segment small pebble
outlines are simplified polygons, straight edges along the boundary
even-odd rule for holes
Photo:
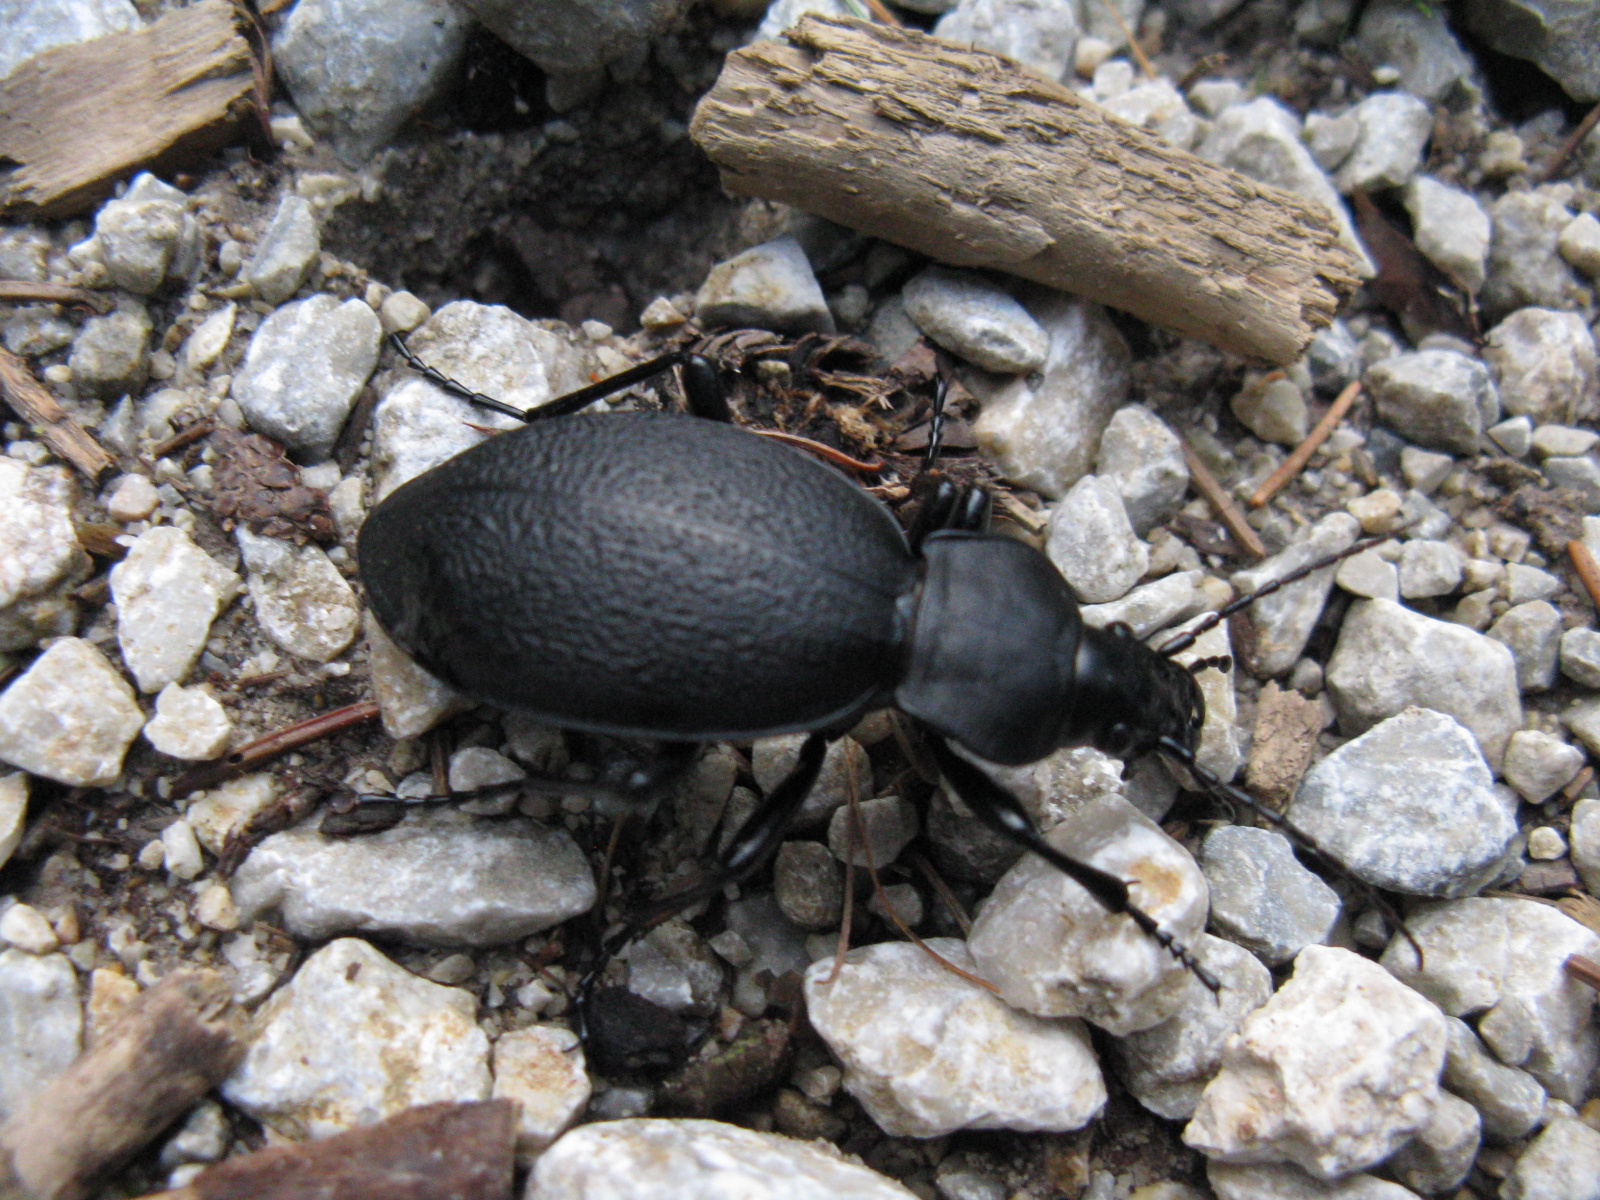
[[[1566,841],[1556,829],[1546,826],[1540,826],[1529,832],[1527,844],[1527,851],[1530,858],[1539,861],[1552,861],[1563,857],[1568,851]]]

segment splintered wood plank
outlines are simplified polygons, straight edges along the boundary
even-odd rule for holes
[[[719,80],[697,107],[690,131],[733,193],[783,201],[956,265],[997,269],[1074,292],[1252,359],[1281,365],[1293,361],[1360,283],[1356,258],[1342,245],[1332,216],[1321,206],[1180,151],[1002,56],[952,45],[916,31],[807,16],[780,41],[759,41],[729,55]]]
[[[58,218],[84,213],[109,194],[116,182],[140,170],[170,171],[198,161],[233,140],[245,120],[261,121],[268,84],[266,70],[248,35],[255,29],[247,12],[233,0],[205,0],[167,15],[145,29],[54,48],[27,60],[0,84],[0,207],[9,217]]]

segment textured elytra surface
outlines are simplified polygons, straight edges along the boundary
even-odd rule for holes
[[[898,632],[896,601],[913,583],[913,562],[894,518],[842,476],[790,450],[733,428],[682,417],[641,413],[549,422],[493,439],[400,489],[369,517],[361,538],[361,567],[372,608],[395,639],[429,669],[471,695],[573,727],[660,735],[731,736],[809,728],[861,708],[892,681]]]

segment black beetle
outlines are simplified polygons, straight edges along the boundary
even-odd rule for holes
[[[1194,763],[1205,706],[1192,672],[1171,660],[1199,631],[1152,651],[1124,625],[1086,626],[1071,588],[1043,554],[1018,540],[987,533],[987,496],[943,485],[909,537],[886,508],[836,471],[797,451],[720,421],[655,412],[537,418],[568,413],[619,385],[616,377],[525,414],[531,424],[481,443],[399,487],[371,512],[359,536],[360,571],[375,618],[417,662],[471,697],[572,729],[692,744],[812,730],[795,767],[742,828],[712,879],[629,928],[631,933],[757,868],[772,853],[818,773],[827,742],[875,707],[894,706],[927,731],[941,772],[977,816],[1076,879],[1112,911],[1124,912],[1211,986],[1216,984],[1130,897],[1123,879],[1065,856],[1044,841],[1019,801],[946,743],[1005,766],[1031,763],[1062,747],[1088,745],[1123,759],[1162,749],[1216,787],[1226,787]],[[1243,597],[1212,617],[1211,624],[1255,598]]]

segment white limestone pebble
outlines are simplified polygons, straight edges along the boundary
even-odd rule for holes
[[[1352,556],[1339,564],[1334,577],[1336,585],[1354,595],[1364,598],[1399,601],[1399,579],[1397,567],[1373,550],[1368,550]]]
[[[198,222],[187,210],[187,195],[146,172],[136,176],[123,196],[106,202],[96,215],[93,237],[112,285],[140,295],[152,295],[168,280],[180,281],[198,268],[202,241]]]
[[[851,737],[843,737],[829,744],[816,781],[794,820],[794,828],[806,828],[828,818],[853,796],[862,801],[872,794],[871,763],[863,747]],[[807,734],[777,735],[757,740],[751,748],[751,769],[763,793],[770,793],[793,768]]]
[[[1334,181],[1341,193],[1401,187],[1415,174],[1421,163],[1423,150],[1433,128],[1432,112],[1426,103],[1404,92],[1378,92],[1366,97],[1350,111],[1358,126],[1355,146],[1336,172]]]
[[[1133,629],[1136,637],[1143,638],[1187,620],[1207,610],[1212,603],[1205,584],[1206,574],[1202,570],[1179,571],[1135,588],[1118,600],[1101,605],[1084,605],[1079,608],[1085,624],[1098,628],[1104,628],[1115,622],[1125,623]]]
[[[440,722],[470,706],[470,701],[418,665],[396,646],[369,611],[363,615],[363,627],[369,650],[369,668],[373,691],[385,730],[395,739],[419,737]]]
[[[0,1121],[16,1110],[30,1096],[69,1066],[82,1048],[83,1017],[77,976],[69,959],[63,954],[34,955],[19,949],[0,949]]]
[[[287,449],[313,463],[328,457],[354,402],[375,365],[382,334],[377,315],[361,300],[342,301],[330,295],[318,295],[281,307],[264,320],[254,334],[242,365],[234,378],[232,394],[252,428],[282,443]]]
[[[1067,1131],[1082,1127],[1102,1109],[1107,1095],[1084,1025],[1076,1021],[1047,1021],[1017,1012],[976,984],[952,973],[911,942],[888,942],[851,950],[836,977],[831,956],[812,964],[804,979],[810,1021],[845,1068],[844,1088],[859,1101],[880,1128],[894,1136],[933,1137],[968,1128]],[[978,970],[965,946],[957,939],[933,938],[926,943],[931,950],[966,971]]]
[[[1207,1163],[1207,1178],[1218,1200],[1419,1200],[1416,1193],[1398,1184],[1364,1173],[1351,1174],[1333,1183],[1325,1182],[1288,1163],[1236,1164],[1213,1159]]]
[[[1580,1104],[1600,1054],[1600,1031],[1594,1023],[1595,992],[1565,974],[1562,965],[1570,954],[1600,958],[1600,936],[1554,908],[1531,900],[1507,898],[1467,898],[1439,904],[1407,918],[1409,933],[1423,949],[1423,966],[1419,971],[1416,952],[1405,937],[1397,934],[1382,957],[1383,964],[1400,979],[1434,1001],[1449,1015],[1475,1018],[1476,1030],[1502,1062],[1528,1071],[1557,1099]]]
[[[1249,617],[1254,632],[1249,646],[1241,646],[1241,657],[1250,672],[1262,677],[1279,676],[1289,671],[1302,654],[1332,588],[1337,566],[1329,565],[1261,599],[1250,608]],[[1247,594],[1280,579],[1314,561],[1346,549],[1355,542],[1361,530],[1357,519],[1346,513],[1336,511],[1318,521],[1308,536],[1296,541],[1286,549],[1229,578],[1238,594]]]
[[[503,1034],[494,1044],[492,1063],[493,1076],[492,1097],[516,1100],[521,1106],[516,1138],[516,1152],[519,1160],[527,1164],[557,1139],[583,1112],[593,1091],[580,1041],[576,1033],[563,1027],[534,1025]]]
[[[1565,226],[1558,240],[1558,248],[1563,258],[1575,268],[1591,277],[1600,277],[1600,220],[1588,212],[1580,214]]]
[[[1408,441],[1427,448],[1460,455],[1477,454],[1485,430],[1500,421],[1502,401],[1488,370],[1480,361],[1449,349],[1427,349],[1396,354],[1370,365],[1363,380],[1374,399],[1379,421]]]
[[[1509,739],[1503,766],[1505,779],[1527,802],[1540,804],[1572,780],[1583,767],[1585,760],[1583,751],[1555,735],[1533,730],[1520,730]]]
[[[1296,859],[1288,839],[1274,831],[1244,826],[1220,826],[1208,834],[1202,848],[1201,862],[1211,895],[1211,923],[1217,931],[1274,967],[1291,961],[1306,945],[1326,940],[1343,907],[1337,893]]]
[[[321,248],[319,231],[314,211],[307,199],[287,192],[281,198],[272,218],[239,273],[239,280],[252,288],[261,299],[272,305],[282,305],[307,281],[317,263]],[[332,297],[317,297],[321,300],[337,301]]]
[[[259,1032],[239,1065],[222,1085],[222,1097],[285,1138],[296,1140],[325,1136],[380,1120],[417,1104],[488,1099],[491,1087],[488,1040],[476,1024],[476,999],[467,991],[439,986],[408,973],[359,938],[342,938],[315,952],[257,1014]]]
[[[1117,1071],[1126,1087],[1143,1106],[1167,1119],[1182,1120],[1192,1116],[1202,1093],[1220,1066],[1223,1046],[1246,1015],[1264,1003],[1272,993],[1271,974],[1253,954],[1230,941],[1201,932],[1192,947],[1202,965],[1221,982],[1221,990],[1214,994],[1197,978],[1192,977],[1188,997],[1179,1011],[1165,1022],[1116,1040]]]
[[[10,456],[0,456],[0,650],[30,649],[41,637],[71,633],[76,621],[76,608],[60,594],[86,577],[91,564],[78,542],[71,515],[77,487],[67,470],[53,466],[33,466]]]
[[[220,854],[228,836],[243,827],[258,813],[278,797],[278,788],[271,772],[255,772],[231,780],[211,789],[196,793],[191,799],[185,816],[202,845],[214,854]]]
[[[1366,600],[1351,605],[1325,673],[1326,686],[1337,711],[1342,732],[1352,737],[1413,705],[1450,715],[1473,732],[1492,770],[1499,768],[1511,735],[1524,726],[1515,660],[1510,650],[1500,642],[1457,624],[1434,619],[1387,600]]]
[[[1600,890],[1600,799],[1585,797],[1574,806],[1569,827],[1570,854],[1572,863],[1592,895]]]
[[[1403,544],[1399,566],[1399,595],[1409,600],[1450,594],[1460,586],[1464,565],[1464,557],[1459,549],[1450,542],[1427,539],[1413,539]]]
[[[0,775],[0,867],[4,866],[21,840],[29,797],[28,776],[24,771]]]
[[[186,820],[177,820],[166,826],[162,831],[161,841],[165,869],[174,878],[187,881],[197,878],[204,870],[203,856],[193,828]]]
[[[1580,313],[1528,306],[1511,313],[1491,329],[1486,337],[1482,356],[1497,380],[1501,402],[1509,415],[1527,415],[1538,425],[1570,425],[1576,418],[1593,416],[1600,401],[1600,359],[1593,336]]]
[[[119,775],[124,754],[146,720],[129,686],[102,653],[89,641],[64,637],[54,643],[0,695],[0,759],[25,771],[71,785],[94,786],[109,783]]]
[[[108,516],[113,520],[123,524],[148,517],[158,506],[160,499],[156,486],[145,476],[134,472],[119,477],[110,489],[105,502]]]
[[[1547,1099],[1544,1087],[1525,1071],[1504,1064],[1494,1057],[1471,1027],[1458,1017],[1447,1016],[1448,1037],[1446,1065],[1442,1077],[1443,1086],[1472,1105],[1479,1112],[1483,1133],[1502,1141],[1516,1141],[1526,1136],[1544,1120]]]
[[[1564,1117],[1551,1122],[1518,1158],[1500,1189],[1501,1200],[1600,1200],[1600,1133],[1583,1121]]]
[[[1139,539],[1130,523],[1116,480],[1090,474],[1074,483],[1052,512],[1045,549],[1050,558],[1080,600],[1093,605],[1118,600],[1143,576],[1149,564],[1149,547]]]
[[[1442,271],[1470,293],[1477,293],[1484,285],[1491,232],[1490,218],[1471,194],[1443,183],[1427,175],[1416,175],[1406,184],[1402,197],[1412,221],[1417,248]]]
[[[954,354],[988,371],[1014,375],[1039,368],[1045,361],[1049,341],[1044,329],[1011,294],[979,273],[935,264],[925,268],[906,282],[901,295],[906,313],[925,335]]]
[[[55,931],[43,915],[35,908],[25,903],[16,902],[0,910],[0,941],[27,953],[37,955],[49,954],[58,948],[60,943]]]
[[[1445,1091],[1440,1091],[1432,1119],[1383,1166],[1384,1173],[1422,1194],[1431,1195],[1450,1192],[1464,1181],[1471,1170],[1481,1144],[1481,1119],[1473,1105]]]
[[[287,929],[302,937],[319,939],[352,932],[397,937],[414,944],[446,947],[498,945],[531,935],[589,910],[596,898],[593,876],[586,858],[566,830],[549,830],[525,820],[493,820],[448,813],[410,817],[384,832],[355,839],[326,839],[311,823],[270,836],[253,849],[234,875],[232,896],[246,920],[269,908],[281,909]]]
[[[1008,871],[976,914],[967,945],[983,976],[997,986],[1007,1003],[1042,1016],[1080,1016],[1120,1037],[1171,1018],[1184,1002],[1190,977],[1186,969],[1127,915],[1111,913],[1083,887],[1036,856],[1027,855]],[[1061,852],[1129,881],[1131,897],[1178,944],[1189,946],[1204,926],[1209,903],[1204,878],[1194,860],[1155,824],[1117,794],[1089,799],[1044,835],[1047,841]]]
[[[956,44],[999,53],[1030,67],[1050,80],[1065,79],[1074,61],[1074,53],[1080,30],[1087,18],[1068,0],[1034,0],[1030,3],[985,3],[980,0],[965,0],[949,5],[934,27],[935,36]]]
[[[1332,752],[1308,770],[1287,813],[1292,821],[1324,847],[1354,875],[1378,887],[1416,895],[1457,896],[1478,891],[1499,873],[1503,858],[1518,830],[1515,797],[1494,787],[1492,775],[1471,732],[1449,715],[1411,706]]]
[[[539,1157],[522,1200],[682,1200],[686,1197],[749,1200],[910,1200],[916,1193],[844,1156],[828,1143],[793,1139],[708,1120],[631,1118],[596,1122],[568,1132]]]
[[[758,328],[793,334],[809,332],[834,333],[835,323],[803,247],[793,236],[785,236],[754,247],[712,267],[696,297],[695,316],[708,329],[724,326]]]
[[[179,359],[182,369],[196,373],[204,372],[221,356],[232,336],[237,316],[237,305],[230,301],[209,315],[190,333],[183,346]]]
[[[110,573],[112,595],[117,607],[117,634],[124,662],[144,692],[157,692],[188,675],[205,645],[212,621],[239,589],[238,576],[196,546],[185,531],[171,526],[156,526],[139,535],[126,556]]]
[[[170,682],[156,697],[156,714],[144,727],[145,737],[157,750],[172,757],[197,761],[213,760],[226,750],[232,733],[232,724],[223,706],[202,687],[185,688]]]
[[[1323,1180],[1333,1180],[1381,1162],[1428,1124],[1436,1106],[1447,1038],[1445,1019],[1435,1006],[1359,955],[1334,947],[1308,946],[1296,959],[1294,976],[1264,1005],[1245,1018],[1237,1035],[1225,1045],[1221,1071],[1206,1089],[1183,1135],[1185,1142],[1214,1159],[1238,1163],[1289,1161]]]
[[[246,582],[259,625],[278,647],[292,654],[316,662],[330,662],[352,642],[360,625],[361,607],[352,588],[319,545],[296,546],[285,540],[257,535],[242,524],[234,531],[246,570]]]
[[[1025,306],[1050,337],[1045,363],[1036,373],[1003,380],[971,371],[964,381],[983,406],[973,430],[980,448],[1004,477],[1050,498],[1058,498],[1091,469],[1100,440],[1115,411],[1126,403],[1130,382],[1131,354],[1124,338],[1099,306],[1048,288],[1023,292]]]
[[[1181,504],[1188,489],[1189,473],[1179,438],[1165,422],[1141,405],[1126,405],[1115,412],[1100,438],[1094,473],[1113,481],[1120,492],[1128,518],[1136,533],[1143,536],[1155,525],[1171,517]]]

